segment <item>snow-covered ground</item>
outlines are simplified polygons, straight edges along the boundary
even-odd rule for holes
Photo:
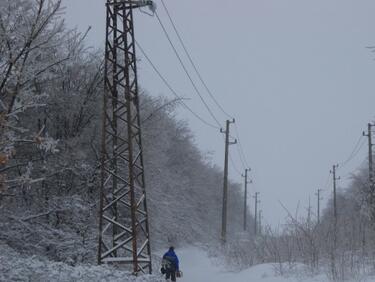
[[[135,277],[124,271],[119,271],[107,266],[88,265],[70,266],[64,263],[44,260],[35,256],[26,257],[16,252],[7,246],[0,243],[0,282],[11,282],[15,281],[20,282],[56,282],[54,281],[63,282],[128,282],[158,282],[163,281],[160,275],[156,274],[152,276],[148,276]]]
[[[252,281],[261,282],[279,282],[290,281],[323,282],[328,281],[323,275],[312,278],[307,278],[302,280],[297,277],[281,277],[276,275],[274,266],[270,264],[264,264],[255,266],[240,272],[231,272],[223,271],[219,265],[212,262],[204,252],[196,248],[187,248],[189,249],[177,250],[176,251],[181,261],[181,268],[183,271],[184,276],[179,282],[205,282],[209,281],[222,282],[248,282]]]
[[[156,273],[151,276],[143,276],[136,278],[123,271],[116,270],[107,266],[86,265],[73,267],[63,263],[53,262],[40,259],[36,257],[24,257],[7,246],[0,244],[0,281],[8,282],[15,281],[46,282],[54,281],[65,282],[102,282],[106,281],[111,282],[158,282],[165,281],[160,273]],[[176,250],[181,262],[181,268],[185,276],[177,281],[180,282],[268,282],[328,282],[327,277],[323,274],[312,277],[304,274],[302,270],[291,272],[286,276],[275,275],[275,266],[271,264],[264,264],[255,266],[240,272],[232,272],[224,271],[221,265],[212,261],[204,251],[196,247],[190,247]],[[375,282],[375,278],[368,277],[355,279],[347,282]],[[301,265],[296,268],[303,268]]]
[[[275,265],[269,264],[263,264],[254,266],[246,270],[239,272],[231,272],[223,271],[219,264],[215,264],[208,257],[205,252],[197,248],[186,248],[188,249],[176,250],[181,262],[181,266],[184,276],[179,282],[206,282],[210,281],[221,282],[297,282],[328,282],[329,280],[326,275],[322,274],[311,277],[302,270],[303,266],[301,265],[297,266],[295,271],[289,271],[287,275],[282,276],[275,274]],[[349,282],[375,282],[375,278],[362,277]]]

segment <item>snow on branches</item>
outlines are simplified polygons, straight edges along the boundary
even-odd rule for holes
[[[27,116],[31,110],[35,112],[44,112],[49,98],[54,89],[53,84],[60,76],[59,70],[62,64],[67,63],[74,52],[72,47],[79,48],[79,44],[73,47],[72,42],[78,42],[79,34],[74,31],[66,30],[63,18],[63,10],[61,6],[61,0],[5,0],[0,2],[0,176],[0,185],[4,185],[5,172],[15,165],[10,162],[17,153],[17,145],[22,144],[29,144],[44,152],[57,153],[58,141],[50,136],[44,130],[40,131],[41,126],[35,131],[35,127],[20,122],[21,118]]]

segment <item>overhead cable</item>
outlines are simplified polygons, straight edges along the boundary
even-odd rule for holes
[[[234,117],[227,113],[217,100],[210,89],[209,88],[204,80],[190,54],[182,38],[182,37],[175,24],[166,5],[163,0],[161,0],[161,2],[172,26],[182,46],[184,51],[195,71],[199,79],[206,90],[214,102],[221,111],[227,116],[232,119]]]
[[[361,134],[352,151],[347,159],[341,163],[340,162],[340,167],[343,167],[348,163],[355,157],[356,157],[359,152],[360,152],[366,141]]]
[[[235,129],[238,142],[238,146],[241,152],[243,160],[242,160],[244,164],[245,168],[249,168],[250,167],[243,149],[242,144],[239,133],[239,129],[237,125],[237,123],[235,123]]]
[[[177,93],[161,73],[141,46],[138,41],[135,41],[137,47],[141,52],[152,68],[167,87],[171,92],[173,95],[180,99],[181,99],[181,104],[191,113],[204,124],[212,128],[219,130],[220,128],[208,122],[191,109],[187,104],[183,101],[181,96],[177,94]]]
[[[168,41],[172,48],[182,67],[187,76],[195,91],[211,116],[217,124],[219,128],[222,126],[204,99],[193,80],[188,71],[185,65],[182,60],[182,59],[172,41],[166,29],[159,16],[157,12],[155,12],[156,17]]]
[[[242,175],[241,173],[235,164],[235,163],[230,153],[228,154],[229,156],[229,158],[233,168],[238,175],[240,176]]]

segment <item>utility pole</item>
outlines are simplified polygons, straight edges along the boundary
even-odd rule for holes
[[[334,212],[333,210],[334,216],[333,230],[334,240],[334,252],[336,252],[337,246],[337,205],[336,186],[336,181],[340,179],[340,177],[336,177],[336,170],[338,167],[338,165],[333,165],[332,171],[329,171],[332,173],[333,177],[333,206]],[[335,254],[334,255],[335,257]]]
[[[228,186],[228,165],[229,149],[229,145],[237,144],[237,140],[235,138],[234,142],[230,142],[229,138],[230,134],[230,124],[235,122],[234,118],[232,121],[228,120],[226,122],[226,130],[220,129],[220,132],[225,134],[225,150],[224,171],[223,192],[222,217],[221,239],[224,244],[226,242],[227,224],[227,208]]]
[[[317,189],[317,194],[316,192],[317,200],[317,223],[320,224],[320,201],[323,199],[320,196],[320,191],[321,193],[322,189]]]
[[[309,194],[309,200],[308,213],[308,217],[307,219],[309,228],[311,225],[311,199]]]
[[[340,179],[340,177],[336,177],[336,170],[338,167],[338,163],[337,165],[333,165],[333,169],[329,172],[331,172],[333,176],[333,198],[334,218],[335,226],[337,223],[337,200],[336,185],[336,181]]]
[[[243,222],[244,231],[246,231],[247,227],[247,209],[248,211],[247,204],[247,196],[248,192],[247,185],[248,184],[252,183],[252,180],[248,181],[248,172],[252,170],[250,168],[246,168],[245,170],[245,174],[241,176],[245,178],[245,183],[244,200],[244,224]]]
[[[98,263],[113,263],[131,266],[134,275],[152,272],[150,238],[146,198],[141,127],[139,111],[139,101],[137,75],[133,13],[133,9],[147,6],[152,7],[154,2],[148,0],[106,0],[106,31],[103,110],[103,116],[101,158],[101,175],[99,221]]]
[[[255,195],[253,197],[255,200],[255,213],[254,220],[255,218],[254,230],[254,234],[257,235],[257,231],[258,217],[258,205],[260,202],[259,198],[258,200],[258,194],[259,196],[260,192],[255,192]]]
[[[338,165],[333,165],[333,169],[329,172],[333,174],[333,211],[334,215],[333,230],[333,249],[331,252],[331,269],[333,278],[336,279],[337,275],[336,262],[335,264],[336,260],[337,240],[338,242],[337,235],[338,237],[337,228],[337,211],[336,190],[336,181],[340,179],[339,176],[337,179],[336,174],[336,170],[338,167]]]
[[[258,232],[260,236],[262,233],[262,210],[259,210],[259,225]]]
[[[368,130],[367,135],[364,131],[362,136],[367,136],[368,138],[368,160],[369,180],[369,186],[368,201],[371,211],[371,215],[372,221],[375,217],[375,211],[373,206],[374,204],[374,184],[373,163],[373,156],[372,149],[373,145],[372,140],[372,127],[375,126],[374,124],[368,123]]]
[[[368,138],[368,156],[369,174],[369,182],[371,191],[374,185],[373,172],[373,161],[372,146],[373,148],[372,139],[372,128],[374,125],[370,123],[368,123],[368,133],[363,132],[363,136],[369,137]]]

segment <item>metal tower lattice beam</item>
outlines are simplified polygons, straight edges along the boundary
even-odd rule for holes
[[[150,5],[151,1],[130,1],[108,0],[106,6],[105,84],[103,112],[101,175],[98,263],[108,263],[127,264],[131,265],[134,274],[152,272],[148,217],[146,198],[144,169],[140,119],[134,32],[133,17],[133,9],[143,6]]]

